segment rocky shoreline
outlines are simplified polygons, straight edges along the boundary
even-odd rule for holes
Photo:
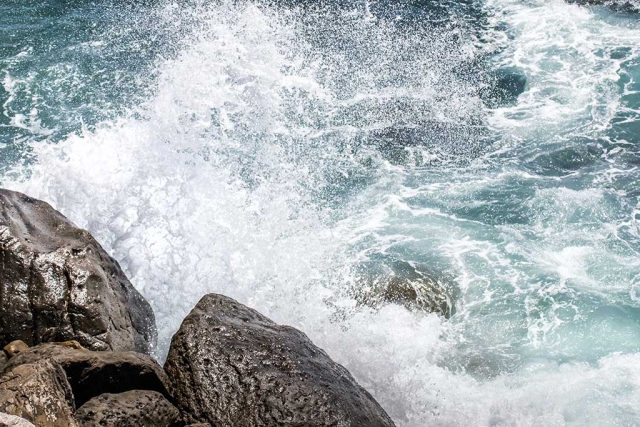
[[[312,343],[305,334],[294,328],[277,324],[256,311],[222,295],[212,294],[204,296],[183,322],[172,340],[167,360],[163,368],[150,355],[157,336],[154,315],[150,306],[129,282],[119,266],[87,231],[81,230],[46,203],[12,191],[0,189],[0,349],[0,426],[133,426],[173,427],[178,426],[246,427],[255,426],[394,426],[393,422],[371,395],[359,385],[349,372]]]

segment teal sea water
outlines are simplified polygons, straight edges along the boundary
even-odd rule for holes
[[[170,337],[199,298],[210,291],[226,294],[304,332],[353,373],[401,426],[640,426],[640,13],[574,5],[558,0],[262,2],[235,1],[1,0],[0,5],[0,184],[48,201],[80,226],[89,229],[122,266],[156,311],[159,329],[158,358],[166,353]],[[370,277],[409,276],[422,273],[449,285],[455,309],[447,318],[394,304],[371,308],[359,305],[355,297]]]

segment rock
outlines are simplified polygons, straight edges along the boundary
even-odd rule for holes
[[[407,262],[394,259],[376,260],[370,263],[361,265],[361,270],[350,293],[358,304],[376,308],[390,303],[402,305],[411,310],[415,309],[438,314],[448,318],[454,313],[454,286],[442,275],[421,266],[417,267]]]
[[[29,349],[29,347],[27,344],[20,340],[16,340],[6,345],[3,349],[5,353],[8,357],[12,357],[21,352],[25,351]]]
[[[26,419],[37,426],[58,427],[73,427],[77,426],[73,416],[75,409],[71,388],[61,367],[54,362],[47,360],[41,360],[34,363],[18,365],[6,370],[0,379],[0,411]]]
[[[3,352],[5,351],[0,351],[0,374],[3,372],[4,368],[8,361],[8,356]]]
[[[443,287],[436,281],[430,278],[412,279],[408,279],[395,276],[394,277],[376,278],[365,291],[361,291],[357,296],[358,302],[367,306],[377,307],[387,303],[393,303],[403,305],[410,309],[417,309],[429,312],[437,313],[447,317],[450,317],[451,302],[449,297]]]
[[[268,426],[364,426],[371,427],[394,426],[393,422],[368,392],[361,387],[344,367],[332,361],[326,353],[311,342],[305,334],[291,327],[278,325],[256,311],[224,296],[211,294],[204,296],[184,321],[180,329],[173,337],[165,368],[169,376],[172,394],[187,423],[209,423],[214,426],[237,427]]]
[[[152,391],[134,390],[118,394],[103,394],[90,400],[77,410],[76,419],[79,425],[88,427],[99,426],[126,427],[171,427],[180,419],[180,413],[162,394]]]
[[[94,397],[107,393],[120,393],[132,390],[147,390],[156,391],[169,398],[166,374],[156,361],[149,356],[143,354],[131,352],[95,352],[84,349],[75,349],[70,347],[53,344],[41,344],[11,358],[5,369],[10,369],[16,366],[33,363],[42,360],[50,360],[60,365],[66,374],[78,407]]]
[[[130,283],[115,260],[111,258],[88,232],[78,228],[48,204],[15,192],[0,189],[0,346],[15,340],[21,340],[30,345],[55,341],[76,340],[90,350],[136,351],[148,354],[156,339],[155,319],[151,307]]]
[[[33,424],[24,419],[20,417],[15,416],[0,412],[0,427],[35,427]]]

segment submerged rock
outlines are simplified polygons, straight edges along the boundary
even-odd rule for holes
[[[442,315],[446,317],[450,317],[452,309],[452,302],[445,287],[437,281],[427,277],[416,279],[408,279],[395,276],[393,277],[378,278],[374,279],[364,288],[356,292],[356,300],[361,304],[376,307],[389,303],[393,303],[402,305],[410,309],[417,309]]]
[[[151,307],[130,283],[115,260],[111,258],[88,232],[78,228],[48,204],[16,192],[0,189],[0,347],[14,340],[21,340],[30,345],[55,341],[75,340],[91,350],[111,350],[149,352],[156,339],[155,319]]]
[[[345,368],[331,360],[325,352],[313,344],[305,334],[291,327],[278,325],[256,311],[224,296],[211,294],[202,298],[173,337],[165,368],[169,376],[172,394],[187,423],[206,423],[228,427],[279,426],[340,426],[385,427],[394,425],[391,419],[369,393],[360,386]]]
[[[58,427],[73,427],[77,426],[73,416],[75,409],[72,392],[64,371],[58,364],[49,360],[40,360],[33,363],[23,364],[6,369],[0,379],[0,411],[26,419],[37,426]]]
[[[145,390],[135,390],[117,394],[103,394],[90,400],[77,410],[76,419],[81,427],[105,426],[112,427],[171,427],[180,419],[180,413],[163,395],[157,392]]]
[[[166,374],[156,361],[147,355],[131,352],[95,352],[84,349],[76,349],[66,345],[50,344],[42,344],[19,354],[10,359],[4,370],[8,370],[21,365],[36,363],[42,360],[48,360],[60,366],[63,370],[67,378],[73,393],[75,403],[78,407],[94,397],[107,393],[120,393],[132,390],[149,390],[158,392],[167,397],[169,396]]]
[[[374,265],[361,265],[363,273],[357,280],[350,293],[359,304],[376,308],[390,303],[402,305],[411,310],[415,309],[438,314],[448,318],[454,313],[454,286],[440,275],[423,268],[417,268],[407,262],[394,260],[384,263],[377,260]]]

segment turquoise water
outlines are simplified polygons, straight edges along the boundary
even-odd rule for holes
[[[90,230],[121,265],[157,313],[160,338],[156,353],[161,359],[182,318],[203,294],[216,291],[234,297],[279,321],[300,328],[354,374],[401,426],[640,426],[640,237],[638,223],[640,116],[640,15],[596,7],[582,7],[559,1],[487,0],[483,2],[350,2],[296,7],[294,2],[156,2],[5,1],[0,4],[0,149],[2,184],[48,201],[79,225]],[[455,312],[447,318],[391,304],[373,309],[358,305],[354,296],[369,276],[403,275],[421,271],[451,286]]]

